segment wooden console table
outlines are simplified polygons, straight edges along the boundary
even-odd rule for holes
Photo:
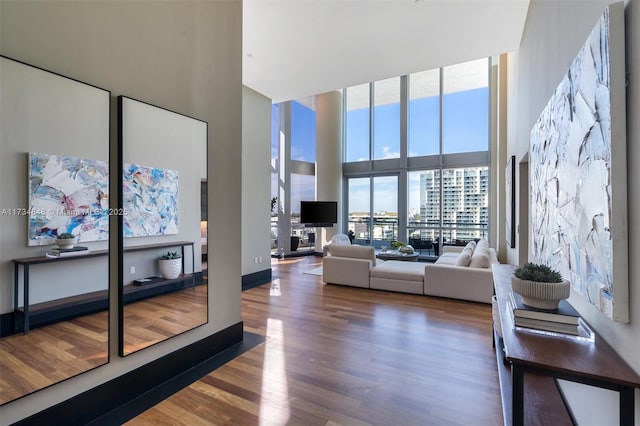
[[[536,423],[540,415],[549,415],[549,405],[560,400],[555,381],[561,379],[617,391],[620,396],[620,425],[634,425],[634,388],[640,388],[640,377],[596,332],[594,341],[559,335],[544,335],[515,330],[511,313],[507,304],[511,287],[511,276],[516,267],[512,265],[501,265],[492,265],[494,285],[499,312],[502,340],[497,342],[496,353],[504,346],[504,361],[510,365],[511,376],[500,374],[500,382],[503,395],[503,409],[505,424],[521,425]],[[573,421],[565,407],[565,413],[552,413]],[[505,368],[500,360],[501,356],[497,356],[499,372]],[[547,424],[559,424],[562,420],[554,419]],[[503,392],[510,387],[512,392]]]
[[[29,283],[29,268],[33,265],[85,259],[106,256],[109,254],[108,250],[95,250],[85,254],[73,256],[55,257],[40,256],[27,258],[13,259],[14,267],[14,313],[20,314],[18,293],[19,289],[19,276],[20,266],[22,266],[23,276],[23,305],[21,314],[23,318],[23,334],[29,333],[30,320]],[[195,262],[194,243],[191,241],[173,241],[169,242],[155,244],[124,247],[124,252],[131,252],[172,247],[181,247],[182,258],[184,259],[185,251],[185,246],[191,246],[192,262],[193,272],[195,272]],[[16,332],[18,329],[18,323],[16,319],[13,326]],[[185,266],[183,260],[182,267],[182,275],[185,276]],[[195,287],[195,273],[192,274],[192,283]]]

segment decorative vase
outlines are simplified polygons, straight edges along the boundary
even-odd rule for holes
[[[520,295],[524,304],[532,308],[547,310],[556,310],[560,301],[569,297],[570,293],[570,283],[566,279],[558,283],[542,282],[523,280],[512,275],[511,279],[512,285],[512,290]]]
[[[414,248],[410,245],[406,245],[398,248],[398,252],[405,254],[413,254],[414,252]]]
[[[180,274],[182,269],[182,258],[178,258],[174,259],[159,259],[159,267],[161,275],[166,279],[173,279],[177,278]]]
[[[68,249],[73,248],[76,242],[76,238],[75,237],[73,238],[57,238],[56,241],[56,245],[61,249]]]
[[[291,236],[290,241],[291,248],[290,246],[290,248],[292,252],[298,251],[297,250],[299,246],[299,237],[295,236]]]

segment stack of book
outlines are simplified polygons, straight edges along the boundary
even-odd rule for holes
[[[88,254],[90,252],[88,247],[82,246],[75,246],[72,248],[56,248],[52,249],[46,253],[46,257],[58,257],[75,256]]]
[[[533,308],[524,304],[520,295],[514,292],[510,292],[510,302],[513,315],[514,325],[517,327],[535,330],[579,336],[584,336],[589,337],[592,333],[588,326],[582,319],[576,310],[565,300],[561,300],[557,310],[545,310]]]

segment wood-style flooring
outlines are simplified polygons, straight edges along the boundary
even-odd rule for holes
[[[104,364],[108,361],[108,315],[105,311],[33,329],[27,334],[17,334],[0,338],[0,405]],[[191,329],[207,322],[207,285],[200,285],[195,287],[161,295],[126,305],[124,309],[124,331],[125,353],[130,353]]]
[[[500,396],[492,334],[490,305],[428,297],[322,284],[321,277],[302,273],[321,264],[321,258],[310,257],[273,261],[274,282],[244,292],[242,296],[243,319],[246,330],[267,336],[265,342],[228,363],[128,422],[128,425],[464,425],[502,425]]]

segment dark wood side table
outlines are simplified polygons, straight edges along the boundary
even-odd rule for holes
[[[537,391],[527,386],[525,377],[545,376],[554,379],[562,379],[607,389],[619,392],[620,426],[634,425],[634,388],[640,388],[640,377],[607,343],[601,336],[596,333],[594,340],[578,339],[572,336],[552,335],[544,335],[515,330],[511,313],[506,303],[511,289],[511,275],[517,266],[494,264],[492,268],[495,291],[498,305],[505,359],[511,366],[511,422],[505,417],[505,424],[521,425],[525,424],[525,411],[530,406],[525,406],[525,393]]]

